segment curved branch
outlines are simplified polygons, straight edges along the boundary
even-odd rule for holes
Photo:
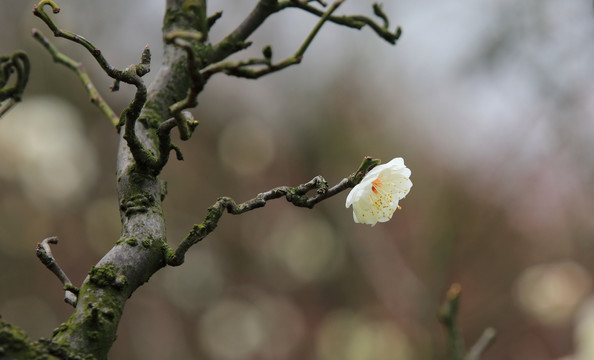
[[[40,243],[37,244],[36,251],[36,255],[45,266],[57,276],[64,286],[65,292],[65,302],[76,308],[78,293],[78,288],[75,287],[60,267],[51,253],[50,244],[58,244],[58,238],[54,236],[45,239]]]
[[[279,71],[287,67],[298,64],[302,61],[303,56],[307,49],[326,21],[330,18],[332,14],[345,0],[336,0],[321,17],[295,54],[288,58],[276,64],[272,64],[271,60],[272,54],[270,47],[263,48],[264,59],[251,59],[246,61],[221,63],[216,64],[203,71],[203,75],[205,79],[217,73],[222,72],[229,75],[251,79],[255,79],[268,74]],[[263,66],[265,67],[258,69],[251,69],[252,66]]]
[[[228,56],[251,45],[246,39],[272,14],[282,9],[282,8],[278,6],[278,0],[259,0],[256,6],[243,22],[219,43],[215,45],[209,62],[212,63],[218,62],[224,59]]]
[[[401,27],[397,27],[393,32],[388,29],[389,23],[388,19],[386,15],[379,4],[375,3],[373,5],[374,14],[379,17],[385,25],[381,26],[371,19],[365,16],[359,15],[353,15],[331,16],[328,20],[333,23],[357,29],[361,29],[365,26],[369,26],[374,32],[385,40],[394,45],[402,33]],[[324,12],[315,7],[310,5],[306,2],[295,0],[287,0],[278,4],[279,10],[284,8],[291,7],[299,8],[320,17],[324,15]]]
[[[17,51],[9,56],[0,56],[0,103],[1,103],[8,99],[8,101],[0,109],[0,117],[10,109],[15,104],[21,101],[23,93],[27,84],[30,71],[30,62],[27,54],[21,51]],[[13,85],[6,85],[9,83],[10,79],[16,71],[16,79]]]
[[[46,5],[51,7],[53,13],[56,14],[60,12],[59,6],[52,0],[41,0],[38,4],[34,5],[33,14],[38,17],[47,24],[47,25],[53,32],[55,37],[61,37],[81,45],[89,51],[107,75],[116,80],[116,85],[112,88],[114,91],[118,89],[117,82],[120,81],[134,85],[136,81],[130,72],[126,69],[120,70],[110,65],[101,53],[102,52],[90,42],[80,35],[63,30],[57,27],[49,15],[45,12],[44,7]]]
[[[50,43],[48,39],[37,29],[33,29],[33,37],[41,43],[49,52],[55,62],[62,64],[75,72],[83,84],[89,95],[91,102],[99,108],[110,121],[115,128],[119,122],[119,118],[111,108],[105,101],[97,90],[81,63],[77,62],[65,55],[59,52],[54,45]]]
[[[183,155],[180,149],[176,146],[171,143],[171,137],[170,133],[172,129],[178,126],[178,122],[176,118],[170,118],[162,123],[159,127],[157,131],[157,135],[159,140],[159,156],[156,163],[155,168],[157,173],[161,171],[164,167],[168,161],[170,151],[173,150],[176,152],[176,156],[178,160],[183,161]],[[191,118],[191,114],[188,112],[188,118]]]
[[[209,234],[216,229],[219,221],[225,211],[235,216],[265,206],[267,201],[284,197],[295,206],[300,207],[312,208],[318,203],[358,184],[369,170],[381,161],[370,157],[365,157],[357,170],[334,186],[329,188],[325,179],[318,175],[308,182],[295,187],[281,186],[259,194],[254,198],[239,204],[229,197],[221,197],[208,209],[207,214],[203,222],[195,225],[191,231],[175,250],[167,245],[165,249],[165,262],[171,266],[180,266],[184,261],[184,257],[189,248],[203,239]],[[316,193],[312,197],[306,194],[315,189]]]
[[[122,113],[119,126],[125,125],[123,137],[126,141],[140,172],[154,172],[157,161],[153,155],[142,143],[136,134],[136,122],[147,99],[147,90],[141,77],[150,71],[150,51],[148,43],[142,53],[140,63],[126,68],[126,72],[132,80],[137,89],[134,99],[130,104]]]

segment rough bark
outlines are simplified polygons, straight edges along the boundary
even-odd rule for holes
[[[162,202],[166,194],[165,183],[157,176],[147,173],[136,164],[121,130],[117,166],[117,187],[122,225],[122,232],[114,247],[95,265],[81,287],[74,313],[56,332],[52,338],[54,342],[71,348],[74,352],[93,355],[98,359],[106,359],[108,352],[116,338],[116,332],[126,301],[138,287],[147,281],[156,271],[165,266],[164,255],[166,240],[166,229],[162,209]],[[190,77],[188,73],[186,53],[174,44],[165,45],[163,63],[155,80],[149,89],[147,101],[136,124],[136,134],[143,146],[156,156],[159,152],[155,137],[157,126],[169,117],[169,106],[185,97],[190,86]],[[193,2],[178,0],[168,0],[164,23],[164,33],[170,30],[195,30],[206,18],[195,13],[205,13],[205,3],[197,1]]]

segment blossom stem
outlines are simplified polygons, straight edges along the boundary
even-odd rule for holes
[[[229,197],[221,197],[208,209],[206,217],[202,223],[194,225],[192,230],[175,250],[167,245],[165,253],[167,264],[173,266],[181,265],[184,261],[184,257],[189,248],[203,239],[217,227],[219,220],[225,212],[237,215],[265,206],[267,201],[284,197],[295,206],[300,207],[312,208],[318,203],[358,184],[366,173],[372,168],[371,164],[378,164],[380,160],[369,157],[365,157],[361,165],[355,172],[332,187],[328,187],[327,181],[321,176],[317,176],[305,183],[294,187],[280,186],[259,194],[254,198],[239,204]],[[308,197],[307,193],[316,189],[316,194]]]

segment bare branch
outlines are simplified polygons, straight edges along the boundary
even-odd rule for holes
[[[447,292],[446,298],[439,312],[439,319],[446,329],[448,336],[449,349],[450,353],[450,358],[453,360],[463,360],[465,351],[464,346],[464,342],[457,324],[457,320],[461,290],[460,284],[454,283]]]
[[[44,239],[42,242],[37,244],[36,251],[36,255],[45,266],[57,276],[64,286],[65,292],[65,302],[76,308],[78,293],[78,288],[75,287],[60,267],[51,253],[50,244],[58,244],[58,238],[54,236]]]
[[[81,45],[87,49],[96,60],[101,67],[107,74],[107,75],[116,80],[116,83],[112,89],[117,91],[118,87],[117,82],[121,81],[127,83],[135,85],[136,81],[133,75],[127,69],[121,70],[117,69],[109,64],[102,54],[100,50],[82,36],[58,28],[48,15],[43,9],[46,5],[50,6],[54,14],[61,12],[59,7],[53,0],[41,0],[38,4],[34,5],[33,14],[43,20],[52,31],[56,37],[61,37],[69,40]],[[143,76],[144,74],[137,73],[138,76]],[[138,70],[142,72],[143,70],[139,68]]]
[[[345,26],[358,29],[368,26],[378,35],[391,44],[395,44],[400,37],[402,32],[401,28],[397,27],[393,32],[388,29],[389,23],[388,19],[380,5],[376,3],[373,6],[374,14],[382,19],[384,23],[382,27],[371,19],[365,16],[359,15],[354,15],[330,16],[328,20],[334,23]],[[299,8],[320,17],[324,15],[324,11],[310,5],[306,2],[295,0],[286,0],[278,4],[279,9],[276,11],[289,7],[294,7]]]
[[[342,4],[344,0],[337,0],[332,4],[319,20],[295,54],[288,58],[276,64],[272,64],[271,59],[272,55],[270,47],[263,48],[264,59],[251,59],[246,61],[219,63],[212,66],[203,71],[203,76],[207,79],[211,76],[219,72],[234,76],[252,79],[256,79],[262,76],[279,71],[287,67],[300,63],[307,49],[321,28],[335,10]],[[263,68],[257,69],[252,69],[253,66],[264,66]]]
[[[157,161],[153,155],[142,143],[136,134],[136,122],[147,99],[147,90],[141,77],[150,71],[150,51],[148,43],[142,53],[140,63],[136,65],[130,65],[125,71],[133,81],[131,83],[135,85],[137,89],[134,99],[130,104],[122,113],[119,126],[124,125],[124,137],[140,171],[149,172],[154,172]]]
[[[120,119],[105,101],[99,93],[81,63],[77,62],[65,55],[59,52],[54,45],[50,43],[48,39],[37,29],[33,29],[33,37],[41,43],[46,48],[53,58],[54,61],[61,64],[74,71],[82,82],[90,97],[91,102],[97,106],[111,122],[114,127],[117,127]]]
[[[482,335],[466,354],[464,343],[457,321],[458,312],[461,293],[461,285],[456,283],[451,286],[446,295],[446,298],[439,312],[439,318],[446,329],[448,337],[450,356],[451,360],[479,360],[482,354],[494,340],[497,332],[492,328],[486,328]]]
[[[282,9],[278,5],[278,0],[259,0],[256,6],[243,22],[219,43],[213,47],[213,52],[209,62],[212,63],[218,62],[224,59],[231,54],[248,47],[251,43],[245,41],[270,15]]]
[[[174,127],[178,126],[178,122],[176,118],[171,118],[161,123],[157,131],[157,135],[159,140],[159,156],[156,163],[155,168],[155,172],[160,172],[164,167],[168,161],[170,151],[173,150],[176,152],[176,156],[178,160],[183,161],[183,155],[180,149],[176,146],[171,143],[171,137],[170,132]],[[191,113],[187,112],[187,117],[191,120]]]
[[[176,266],[183,264],[185,254],[189,248],[203,239],[214,230],[225,211],[235,216],[265,206],[267,201],[284,197],[295,206],[300,207],[312,208],[318,203],[358,184],[369,170],[381,161],[370,157],[365,157],[357,170],[334,186],[329,188],[325,179],[318,175],[308,182],[295,187],[281,186],[259,194],[254,198],[239,204],[229,197],[220,197],[208,210],[204,221],[200,224],[196,224],[176,250],[169,247],[166,252],[166,264]],[[316,194],[309,197],[306,193],[316,189]]]
[[[0,104],[3,104],[0,108],[0,117],[8,111],[12,106],[21,101],[22,95],[27,84],[30,70],[30,63],[27,54],[21,51],[17,51],[9,56],[0,56]],[[9,85],[13,73],[16,73],[16,78],[13,84]],[[7,101],[3,103],[6,99]]]

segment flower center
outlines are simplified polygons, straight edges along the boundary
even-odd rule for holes
[[[372,189],[373,193],[378,194],[378,188],[381,187],[382,183],[382,182],[379,177],[372,181]]]

